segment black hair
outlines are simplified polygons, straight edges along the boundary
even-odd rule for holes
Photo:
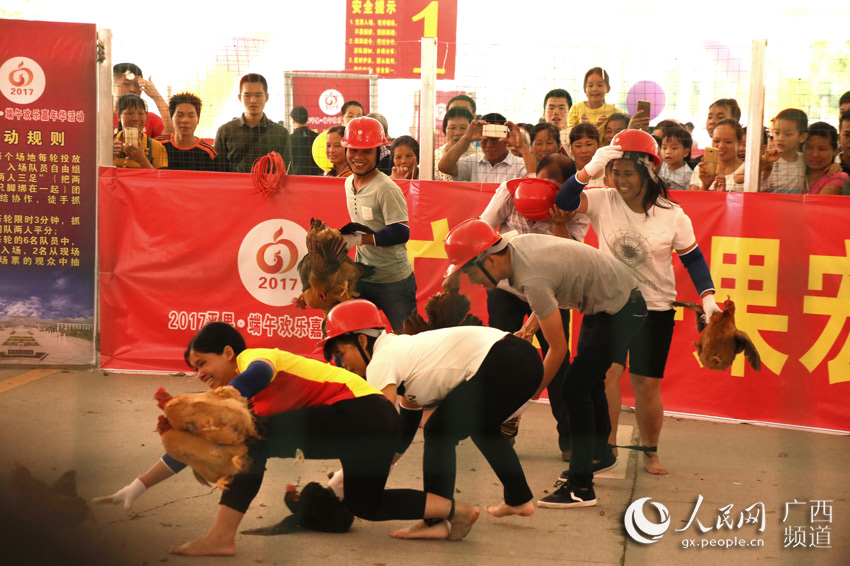
[[[737,139],[739,143],[743,140],[744,134],[743,128],[737,119],[730,118],[726,118],[718,122],[715,126],[715,131],[717,127],[725,125],[732,127],[735,132]]]
[[[841,115],[839,123],[839,128],[841,127],[841,123],[846,121],[850,121],[850,110],[847,110]]]
[[[846,91],[846,92],[842,94],[839,100],[839,106],[843,105],[844,104],[850,104],[850,91]]]
[[[128,93],[119,97],[117,107],[117,113],[119,117],[124,110],[129,109],[141,109],[147,111],[147,106],[144,100],[139,95]]]
[[[455,119],[460,118],[467,119],[471,123],[476,117],[465,107],[460,106],[449,109],[443,117],[442,127],[443,133],[446,134],[447,128],[447,124],[450,119]]]
[[[346,130],[345,126],[339,125],[331,127],[327,130],[326,135],[328,135],[332,133],[340,135],[340,137],[344,137],[345,131]]]
[[[690,128],[691,130],[695,128],[694,124],[693,123],[689,121],[690,122],[687,122],[683,125],[685,128],[686,129]]]
[[[211,322],[202,327],[189,343],[184,353],[184,359],[188,366],[191,350],[200,353],[222,354],[227,346],[231,347],[237,356],[246,349],[245,340],[236,328],[224,322]]]
[[[243,84],[248,83],[259,83],[262,85],[264,94],[268,94],[268,85],[266,79],[261,75],[257,73],[250,73],[241,77],[239,84],[239,89],[241,94]]]
[[[359,347],[359,339],[360,333],[350,332],[333,338],[326,342],[323,349],[323,353],[325,360],[329,361],[333,356],[338,345],[343,345],[345,344]],[[364,334],[361,334],[367,338],[366,352],[371,356],[377,337]]]
[[[544,169],[557,172],[562,183],[573,176],[577,172],[575,162],[565,154],[555,152],[543,157],[538,164],[536,172],[539,175]],[[554,179],[549,179],[555,181]]]
[[[815,122],[808,127],[809,140],[814,136],[823,137],[827,139],[834,151],[838,149],[838,132],[835,127],[825,122]]]
[[[498,113],[489,113],[482,116],[481,119],[489,124],[495,124],[504,125],[508,120],[502,115]]]
[[[573,104],[571,95],[567,90],[563,89],[556,88],[551,90],[545,95],[544,100],[544,111],[545,109],[549,98],[566,98],[568,107],[572,107]]]
[[[477,111],[477,107],[475,101],[472,97],[465,94],[459,94],[454,96],[449,100],[447,104],[447,108],[451,109],[452,103],[456,101],[464,101],[470,104],[472,108],[472,112],[474,115]]]
[[[730,98],[723,98],[715,101],[709,106],[709,110],[715,106],[719,106],[728,107],[730,110],[731,117],[738,121],[740,120],[741,116],[741,109],[736,99]]]
[[[628,125],[630,119],[629,116],[623,113],[617,112],[608,117],[606,124],[612,121],[624,121]]]
[[[169,111],[169,115],[173,117],[179,104],[192,104],[196,111],[199,118],[201,113],[202,102],[200,98],[192,93],[187,92],[183,92],[174,95],[170,98],[168,103]]]
[[[601,76],[606,86],[610,88],[610,81],[608,73],[600,67],[593,67],[586,72],[584,76],[583,88],[586,88],[588,79],[594,74],[597,74]]]
[[[113,66],[113,76],[116,77],[124,74],[128,72],[133,74],[137,77],[142,77],[143,75],[141,68],[137,65],[133,63],[118,63]]]
[[[290,118],[296,123],[301,124],[306,124],[309,117],[307,109],[303,106],[295,106],[292,110],[290,114]]]
[[[674,139],[680,142],[683,146],[689,150],[686,159],[690,156],[690,151],[693,145],[693,139],[690,133],[683,127],[679,126],[675,126],[663,130],[662,141],[665,139]]]
[[[532,127],[529,132],[532,145],[538,134],[542,131],[548,131],[555,141],[558,147],[561,148],[560,131],[553,124],[546,122],[540,122]]]
[[[662,129],[662,138],[664,137],[663,134],[668,128],[681,127],[681,124],[675,120],[670,119],[666,119],[659,122],[653,127],[650,129],[653,131],[657,129]]]
[[[402,146],[406,146],[410,148],[416,156],[417,162],[419,161],[419,151],[420,147],[418,142],[412,137],[407,135],[402,135],[404,136],[400,136],[394,140],[390,148],[390,155],[394,157],[394,153],[396,148]]]
[[[766,127],[762,127],[762,145],[766,147],[769,142],[770,137],[769,135],[769,131]],[[746,126],[742,128],[745,136],[746,136],[748,132],[748,127]]]
[[[793,122],[797,128],[798,132],[801,134],[808,132],[808,119],[807,115],[803,110],[794,108],[788,108],[781,111],[773,118],[772,122],[775,123],[775,121],[780,119]]]
[[[582,122],[573,127],[569,135],[570,145],[583,138],[586,137],[599,141],[599,133],[595,126],[587,122]]]
[[[364,109],[362,105],[362,104],[357,101],[353,100],[352,100],[345,102],[342,107],[340,113],[341,115],[345,115],[347,109],[353,106],[359,107],[362,112]]]

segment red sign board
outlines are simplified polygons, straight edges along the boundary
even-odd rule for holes
[[[370,87],[372,78],[368,75],[358,76],[353,73],[321,72],[286,73],[292,85],[288,87],[292,95],[292,106],[304,106],[308,113],[308,127],[320,133],[334,126],[341,124],[341,109],[344,103],[354,100],[361,104],[365,114],[370,113]]]
[[[345,69],[370,71],[384,78],[419,78],[421,57],[420,42],[421,37],[437,37],[437,79],[454,79],[455,69],[457,15],[457,0],[359,0],[346,0],[346,40]]]

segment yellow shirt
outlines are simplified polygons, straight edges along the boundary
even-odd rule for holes
[[[167,167],[168,163],[166,148],[159,142],[153,139],[149,139],[148,136],[142,133],[140,143],[145,155],[155,169],[159,169]],[[114,166],[125,168],[141,168],[141,165],[134,160],[124,156],[119,156],[114,158]],[[114,140],[124,141],[124,129],[115,134]]]
[[[611,115],[617,113],[626,113],[612,104],[604,104],[598,108],[594,109],[588,108],[585,102],[580,102],[571,107],[567,120],[567,126],[574,126],[583,122],[587,122],[597,127],[600,132],[604,131],[605,124]]]

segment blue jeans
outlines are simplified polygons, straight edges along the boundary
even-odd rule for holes
[[[360,298],[368,300],[375,304],[387,317],[395,333],[400,334],[403,330],[403,321],[412,313],[416,311],[416,292],[417,288],[414,274],[412,273],[406,278],[397,282],[385,283],[370,282],[361,280],[357,282],[356,289]]]

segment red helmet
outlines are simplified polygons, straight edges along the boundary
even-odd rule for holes
[[[549,211],[554,204],[555,197],[560,187],[552,181],[535,178],[524,178],[522,179],[514,179],[507,182],[507,188],[514,197],[514,204],[517,211],[528,220],[537,221],[549,220],[550,216]]]
[[[451,275],[471,260],[476,258],[494,244],[500,240],[500,236],[484,221],[477,219],[467,219],[456,226],[447,234],[445,241],[445,248],[450,264],[445,273],[444,278]]]
[[[353,299],[338,304],[329,311],[325,320],[326,328],[326,338],[317,343],[317,347],[324,349],[329,341],[341,335],[370,328],[387,330],[391,328],[389,323],[384,314],[370,301],[363,299]],[[329,360],[328,352],[325,352],[325,358]]]
[[[633,129],[626,129],[616,134],[609,144],[613,146],[617,145],[621,147],[624,154],[632,152],[648,154],[655,166],[660,165],[661,161],[658,152],[658,145],[654,138],[648,133],[641,130]]]
[[[345,133],[340,143],[344,148],[361,149],[375,148],[386,145],[387,141],[385,135],[383,127],[379,121],[373,118],[363,116],[352,119],[346,126]]]

